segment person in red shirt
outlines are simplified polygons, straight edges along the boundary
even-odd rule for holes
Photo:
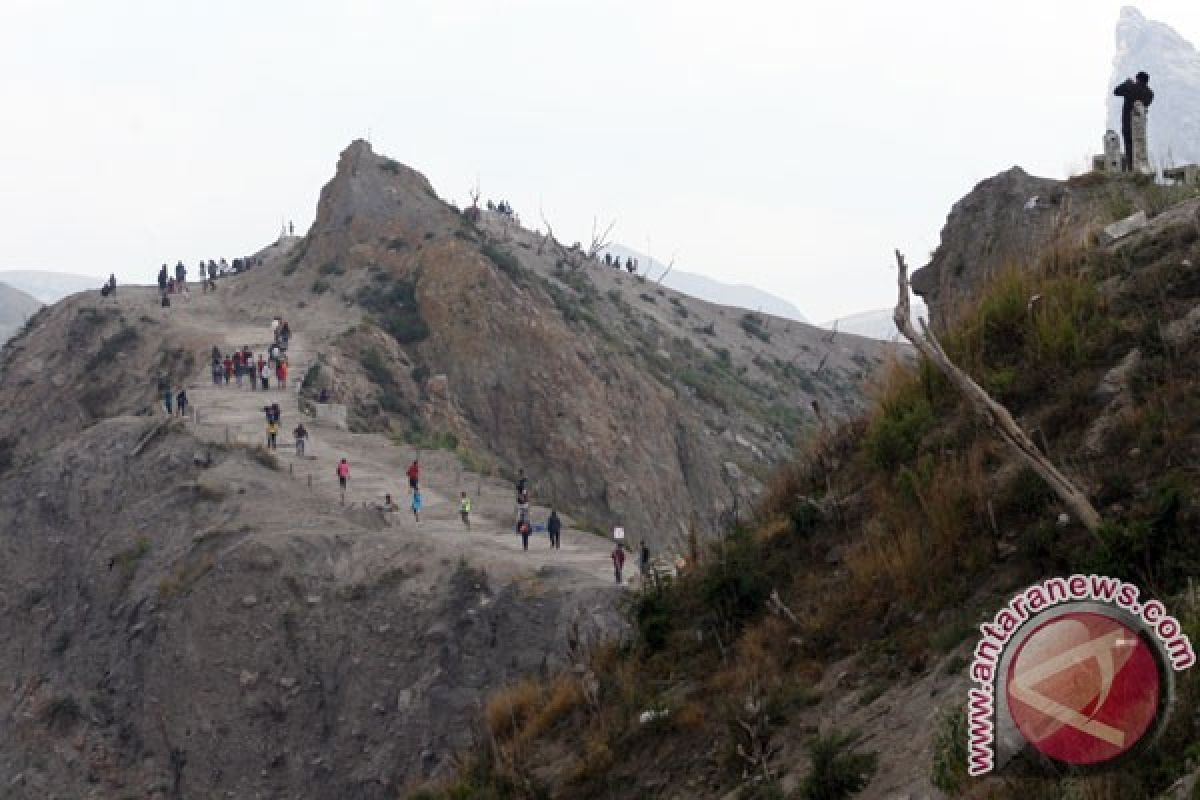
[[[288,368],[286,359],[281,359],[277,362],[276,373],[279,388],[286,389],[286,384]]]
[[[414,459],[410,466],[407,468],[406,472],[409,482],[410,490],[414,492],[418,491],[419,485],[419,466],[418,461]]]
[[[622,545],[618,543],[615,547],[611,555],[614,567],[615,578],[618,585],[622,583],[622,572],[625,561],[625,553]]]
[[[233,363],[232,358],[227,354],[223,360],[223,364],[225,376],[225,384],[227,385],[232,382],[233,370]]]

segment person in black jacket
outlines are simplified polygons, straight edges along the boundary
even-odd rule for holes
[[[1147,110],[1154,99],[1154,93],[1149,86],[1149,75],[1143,71],[1137,73],[1136,79],[1128,79],[1114,89],[1114,95],[1123,98],[1123,103],[1121,116],[1122,128],[1122,134],[1125,146],[1125,153],[1123,165],[1124,171],[1133,171],[1133,153],[1132,114],[1135,103],[1140,101]]]
[[[553,549],[560,549],[561,525],[561,521],[555,510],[552,509],[550,516],[547,522],[547,530],[550,540],[550,544]]]

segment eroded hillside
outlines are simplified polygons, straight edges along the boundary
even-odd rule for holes
[[[821,440],[791,467],[780,471],[750,523],[732,528],[689,573],[640,595],[633,613],[634,643],[594,649],[585,677],[562,676],[576,691],[548,691],[518,684],[492,697],[484,719],[496,738],[491,748],[474,753],[453,783],[431,786],[421,797],[677,797],[749,800],[829,798],[1147,798],[1188,796],[1193,792],[1200,685],[1194,671],[1176,674],[1174,708],[1154,748],[1097,775],[1044,771],[1030,752],[1020,753],[1001,776],[973,780],[966,775],[966,670],[979,628],[1016,590],[1048,576],[1094,572],[1135,582],[1173,609],[1194,641],[1200,633],[1200,606],[1191,583],[1200,565],[1198,486],[1194,466],[1200,458],[1199,350],[1200,332],[1200,200],[1163,208],[1146,229],[1112,243],[1048,244],[1030,261],[974,278],[974,289],[942,336],[947,352],[997,398],[1091,499],[1106,523],[1095,535],[1071,518],[1041,480],[995,439],[945,379],[927,364],[896,369],[878,387],[872,412]],[[978,232],[1018,252],[1001,227]]]
[[[748,504],[774,467],[792,457],[795,443],[817,429],[812,403],[829,420],[861,409],[863,383],[888,352],[884,344],[851,336],[835,336],[800,323],[704,303],[584,258],[583,254],[521,227],[509,215],[475,209],[462,213],[439,200],[425,177],[357,141],[342,154],[335,177],[322,191],[315,224],[283,262],[277,291],[308,304],[298,317],[340,315],[345,330],[325,356],[338,359],[333,388],[351,404],[355,424],[365,430],[389,429],[429,441],[446,441],[446,434],[505,475],[524,467],[545,498],[578,512],[600,529],[619,524],[661,546],[680,546],[693,528],[702,535],[716,529],[718,518]],[[248,280],[276,280],[275,271]]]

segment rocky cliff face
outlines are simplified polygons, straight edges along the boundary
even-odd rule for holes
[[[494,555],[483,570],[466,550],[457,555],[431,537],[405,536],[376,513],[338,509],[244,449],[201,443],[179,423],[126,416],[102,422],[34,458],[23,460],[0,479],[0,633],[6,641],[0,660],[8,688],[0,715],[0,769],[8,798],[206,797],[396,797],[400,787],[446,768],[452,751],[470,748],[479,706],[490,687],[565,662],[571,637],[577,642],[618,631],[611,587],[549,571],[512,583],[513,568]]]
[[[1120,132],[1121,99],[1112,95],[1112,88],[1141,70],[1150,74],[1155,96],[1149,115],[1148,136],[1151,163],[1158,168],[1200,162],[1200,55],[1192,44],[1165,23],[1148,19],[1135,8],[1128,6],[1121,10],[1116,30],[1116,50],[1113,61],[1113,71],[1106,90],[1107,127]]]
[[[941,240],[927,265],[912,274],[911,289],[927,302],[933,324],[943,329],[969,305],[987,281],[1003,270],[1032,268],[1059,251],[1072,250],[1091,243],[1108,224],[1141,210],[1151,217],[1173,202],[1183,199],[1193,190],[1159,187],[1146,180],[1093,173],[1064,181],[1031,176],[1017,166],[979,183],[953,206],[941,233]]]
[[[884,354],[884,346],[848,335],[829,342],[827,332],[792,321],[715,306],[601,266],[497,213],[483,211],[472,220],[440,201],[422,175],[374,152],[360,140],[342,154],[335,177],[322,192],[315,224],[284,268],[295,286],[337,290],[369,310],[375,329],[358,329],[342,340],[341,362],[349,365],[371,349],[386,361],[378,393],[356,389],[361,425],[442,430],[494,459],[504,475],[525,468],[543,499],[578,511],[600,527],[621,524],[657,543],[679,542],[693,526],[702,533],[739,502],[744,505],[773,465],[790,456],[796,434],[813,425],[812,402],[826,415],[841,416],[859,407],[861,382]]]

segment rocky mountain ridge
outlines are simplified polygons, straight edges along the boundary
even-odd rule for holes
[[[751,498],[773,465],[790,456],[797,436],[818,426],[811,407],[831,419],[861,408],[863,382],[885,355],[884,345],[848,335],[830,343],[819,328],[738,309],[714,306],[605,267],[549,237],[524,229],[505,213],[477,210],[463,213],[443,203],[423,176],[358,142],[342,153],[335,178],[323,189],[313,227],[287,258],[280,285],[290,293],[310,293],[309,307],[362,306],[369,323],[346,331],[336,344],[340,365],[380,360],[369,384],[341,385],[338,390],[355,396],[351,415],[359,427],[448,434],[465,447],[493,460],[494,469],[510,476],[523,467],[560,506],[576,510],[602,530],[621,524],[659,544],[680,547],[691,532],[713,531],[719,517]]]

